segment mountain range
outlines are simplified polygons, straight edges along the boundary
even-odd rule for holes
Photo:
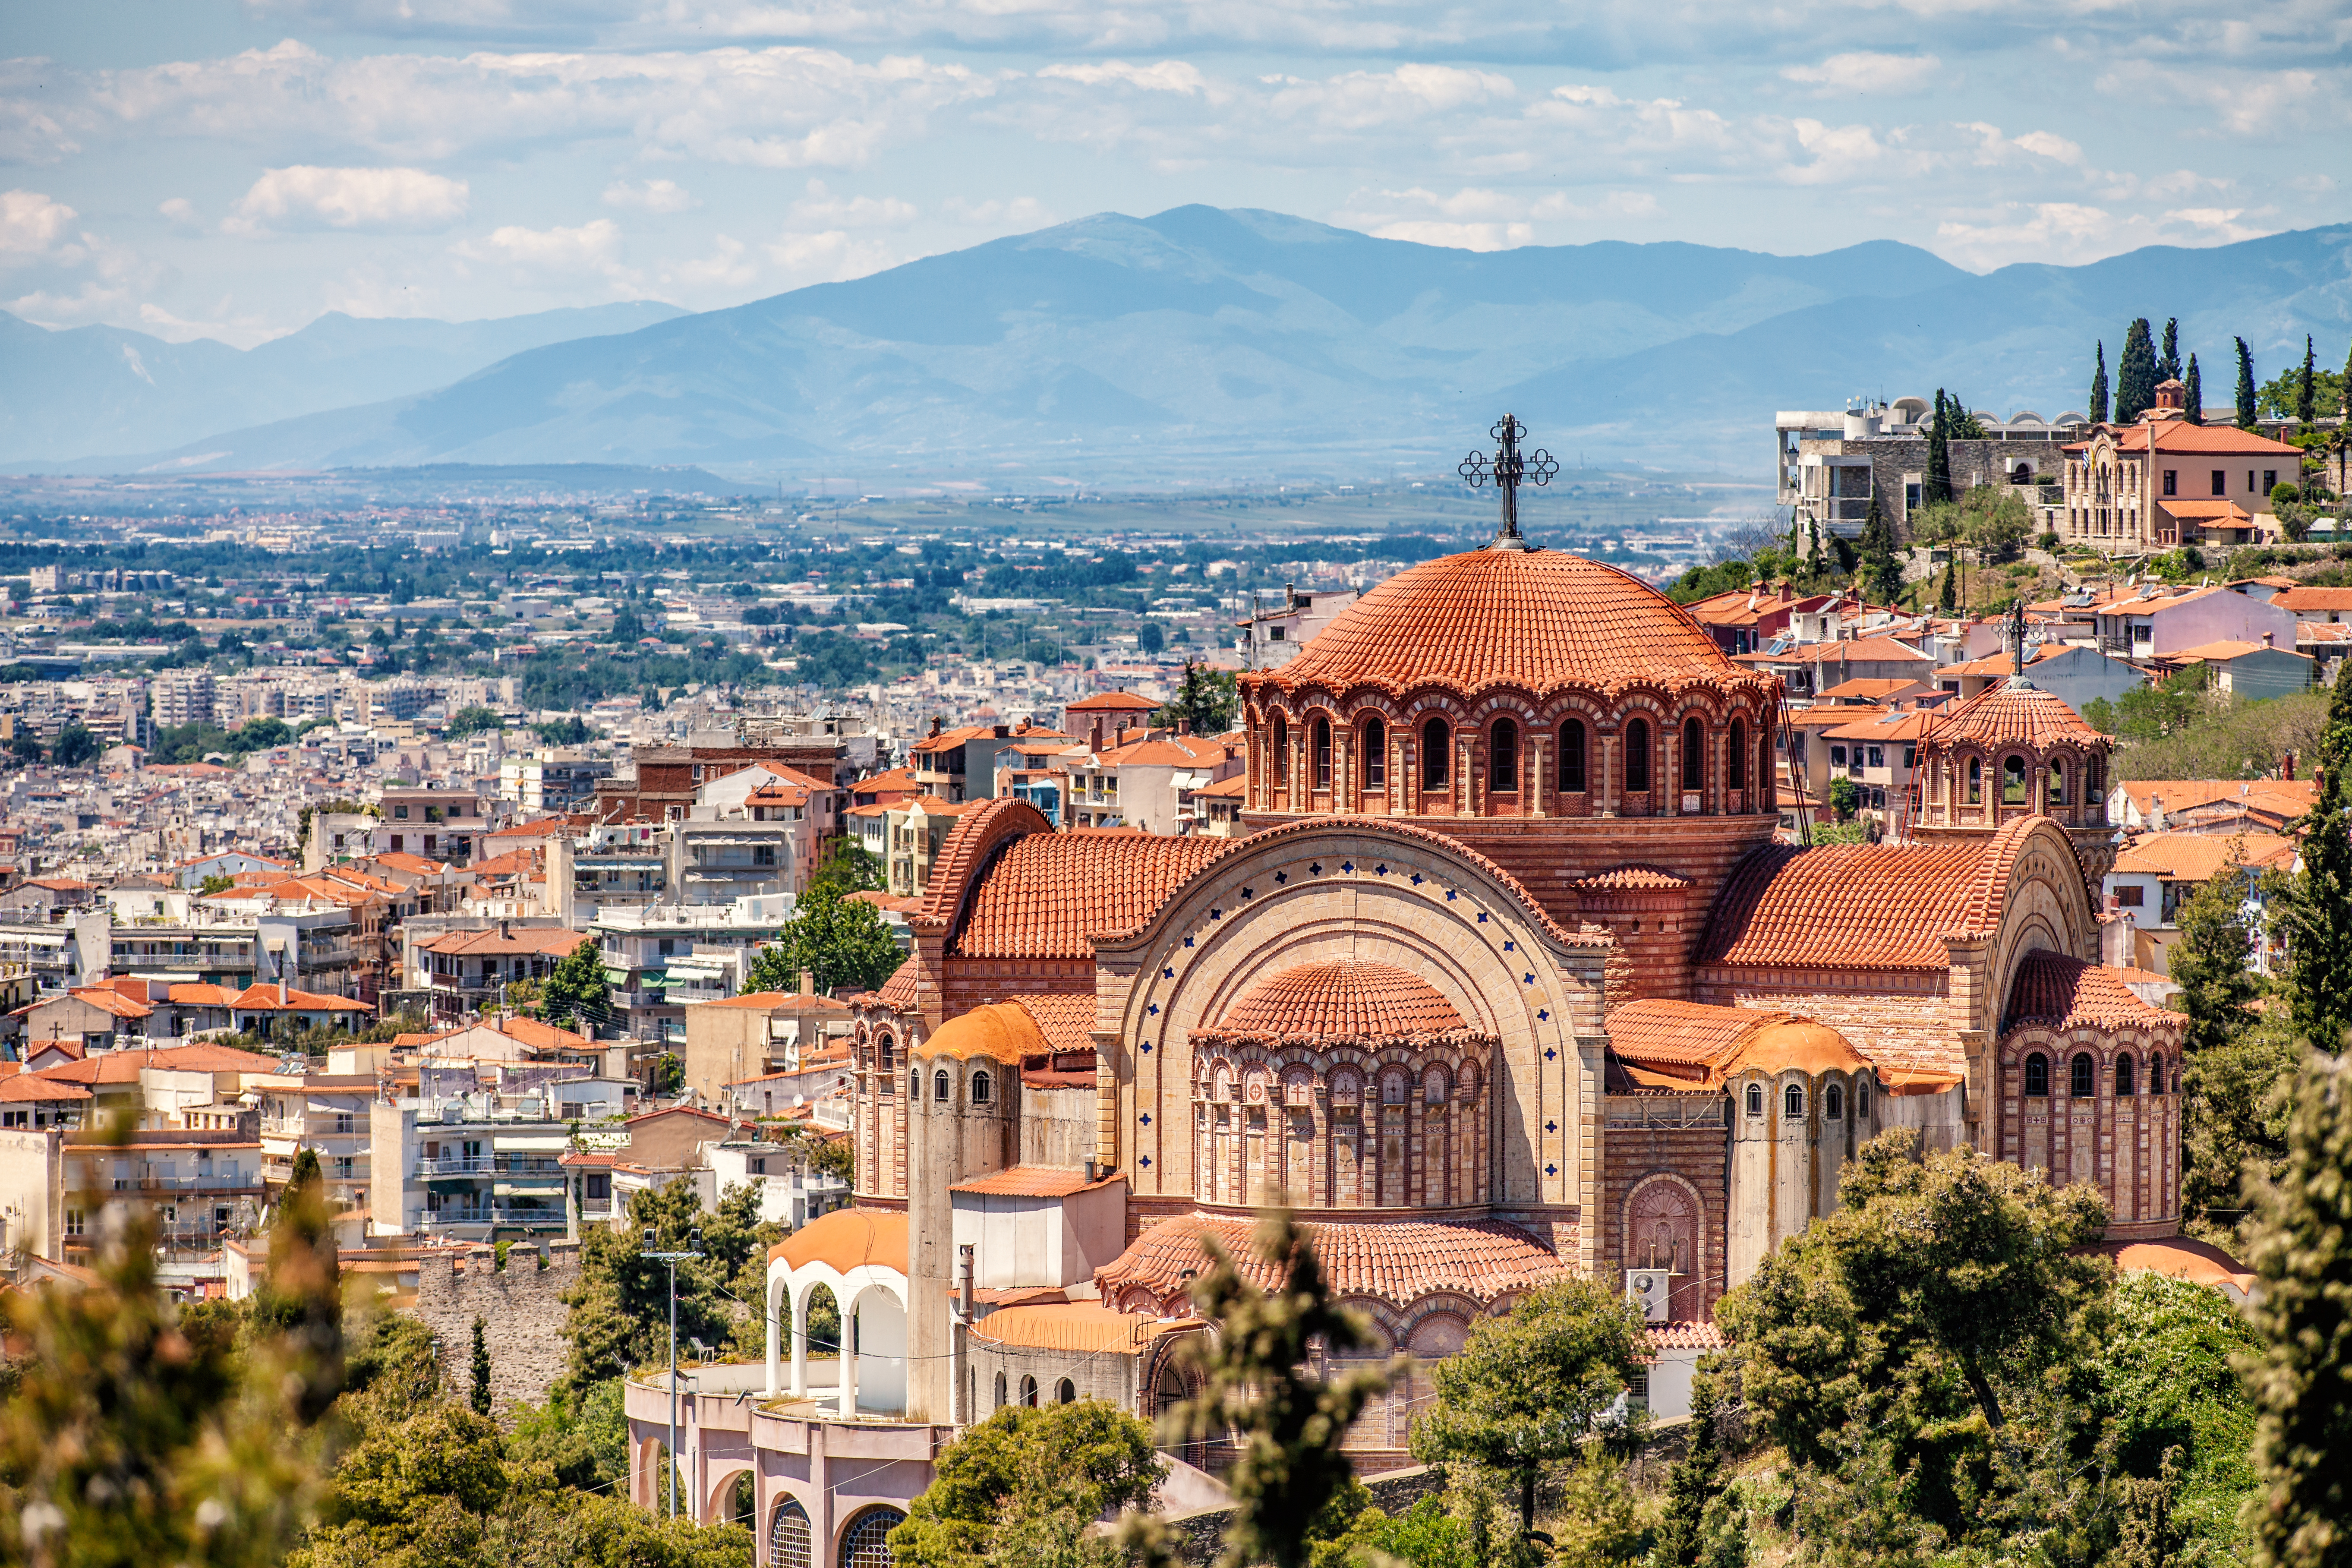
[[[2265,378],[2317,333],[2327,363],[2352,329],[2352,225],[2301,230],[2212,248],[2149,247],[2080,267],[2018,265],[1975,276],[1911,246],[1881,241],[1798,258],[1686,244],[1598,243],[1476,253],[1384,239],[1268,212],[1186,206],[1141,220],[1110,213],[739,306],[690,315],[644,304],[464,325],[330,319],[248,353],[90,328],[58,333],[0,320],[0,352],[13,367],[0,416],[0,464],[87,472],[576,461],[715,465],[742,473],[810,473],[831,462],[941,468],[1006,460],[1102,475],[1141,465],[1263,464],[1272,454],[1384,461],[1465,448],[1508,406],[1556,451],[1763,468],[1775,409],[1838,407],[1855,395],[1951,392],[1981,411],[2055,414],[2084,405],[2095,340],[2105,339],[2111,368],[2131,317],[2180,318],[2183,352],[2201,355],[2208,402],[2228,401],[2234,334],[2247,337]],[[34,342],[74,340],[50,356],[70,372],[28,385]],[[208,427],[186,388],[217,378]]]

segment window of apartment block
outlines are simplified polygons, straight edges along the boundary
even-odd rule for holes
[[[2216,497],[2223,496],[2226,492],[2226,476],[2223,470],[2212,470],[2210,474],[2211,494]]]
[[[2263,470],[2260,494],[2266,494],[2277,485],[2276,470]]]
[[[2177,470],[2168,468],[2163,471],[2162,479],[2162,494],[2167,497],[2177,496]]]
[[[2116,888],[2116,892],[2118,906],[2125,908],[2139,908],[2144,906],[2144,887],[2137,885],[2126,885]]]
[[[1847,763],[1847,749],[1843,745],[1832,745],[1830,756],[1832,768],[1843,768]]]

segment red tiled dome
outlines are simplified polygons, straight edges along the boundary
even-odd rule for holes
[[[1697,622],[1665,596],[1617,567],[1557,550],[1488,548],[1424,563],[1385,581],[1339,615],[1288,663],[1257,679],[1281,689],[1377,687],[1399,693],[1427,683],[1465,691],[1508,684],[1539,695],[1568,687],[1609,690],[1642,682],[1674,688],[1699,682],[1747,684],[1762,680],[1732,663]]]
[[[1402,968],[1379,963],[1351,960],[1300,965],[1281,971],[1248,992],[1230,1011],[1217,1032],[1223,1035],[1281,1038],[1315,1037],[1363,1038],[1423,1037],[1460,1033],[1466,1027],[1457,1010],[1423,980]]]
[[[1931,750],[1971,743],[1987,749],[2018,743],[2040,751],[2063,743],[2105,749],[2110,742],[2060,698],[2021,677],[1997,681],[1954,709],[1926,732],[1925,742]]]

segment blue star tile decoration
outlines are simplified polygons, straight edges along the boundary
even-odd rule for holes
[[[1163,966],[1163,978],[1173,978],[1175,973],[1171,966]]]
[[[1556,1133],[1558,1130],[1557,1122],[1549,1121],[1545,1123],[1545,1131],[1549,1133]],[[1149,1121],[1148,1114],[1144,1121]]]
[[[1374,875],[1383,877],[1389,874],[1389,869],[1383,862],[1374,867]]]
[[[1148,1015],[1156,1016],[1161,1009],[1156,1002],[1148,1005]]]
[[[1221,920],[1223,911],[1221,908],[1213,908],[1210,912],[1212,921]]]
[[[1278,870],[1275,875],[1274,879],[1278,886],[1286,884],[1287,877],[1286,870]]]
[[[1339,868],[1343,873],[1351,874],[1356,870],[1352,861],[1343,861]]]
[[[1139,1157],[1138,1163],[1142,1168],[1150,1168],[1152,1164],[1151,1157],[1147,1154]]]
[[[1423,875],[1416,871],[1411,875],[1411,883],[1414,886],[1420,886],[1424,880]]]
[[[1549,1176],[1555,1176],[1559,1173],[1556,1164],[1548,1163],[1545,1169],[1545,1173]],[[1148,1160],[1144,1163],[1148,1163]]]
[[[1544,1054],[1547,1060],[1555,1060],[1558,1054],[1556,1048],[1547,1047]]]
[[[1507,939],[1503,945],[1504,951],[1508,952],[1516,950],[1516,941],[1511,939]],[[1485,918],[1482,913],[1481,920]]]
[[[1140,1115],[1140,1124],[1147,1127],[1152,1123],[1152,1117],[1148,1111]]]
[[[1551,1016],[1548,1009],[1539,1009],[1538,1016],[1539,1021],[1549,1021]]]
[[[1254,889],[1247,887],[1244,887],[1241,890],[1242,896],[1244,900],[1248,900],[1254,897]]]
[[[1529,972],[1523,974],[1523,983],[1530,986],[1535,984],[1535,976]]]
[[[1154,1047],[1148,1041],[1139,1045],[1139,1049],[1142,1054],[1150,1054]]]
[[[1183,945],[1187,948],[1192,948],[1194,944],[1194,939],[1192,935],[1188,935],[1183,938]]]
[[[1310,875],[1318,876],[1323,875],[1323,867],[1319,861],[1310,864]]]

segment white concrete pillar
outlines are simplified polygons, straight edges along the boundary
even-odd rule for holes
[[[844,1419],[854,1419],[856,1414],[857,1373],[856,1347],[859,1340],[856,1325],[856,1305],[853,1303],[840,1308],[842,1321],[842,1342],[839,1348],[838,1362],[839,1370],[838,1413]]]
[[[789,1288],[785,1279],[779,1279],[770,1283],[766,1292],[764,1318],[765,1377],[764,1393],[767,1397],[773,1398],[780,1391],[781,1361],[784,1352],[782,1336],[785,1325],[779,1312],[779,1295]]]
[[[808,1390],[807,1376],[808,1346],[806,1320],[808,1301],[812,1289],[790,1292],[788,1303],[791,1341],[791,1373],[790,1392],[793,1398],[805,1398]]]

